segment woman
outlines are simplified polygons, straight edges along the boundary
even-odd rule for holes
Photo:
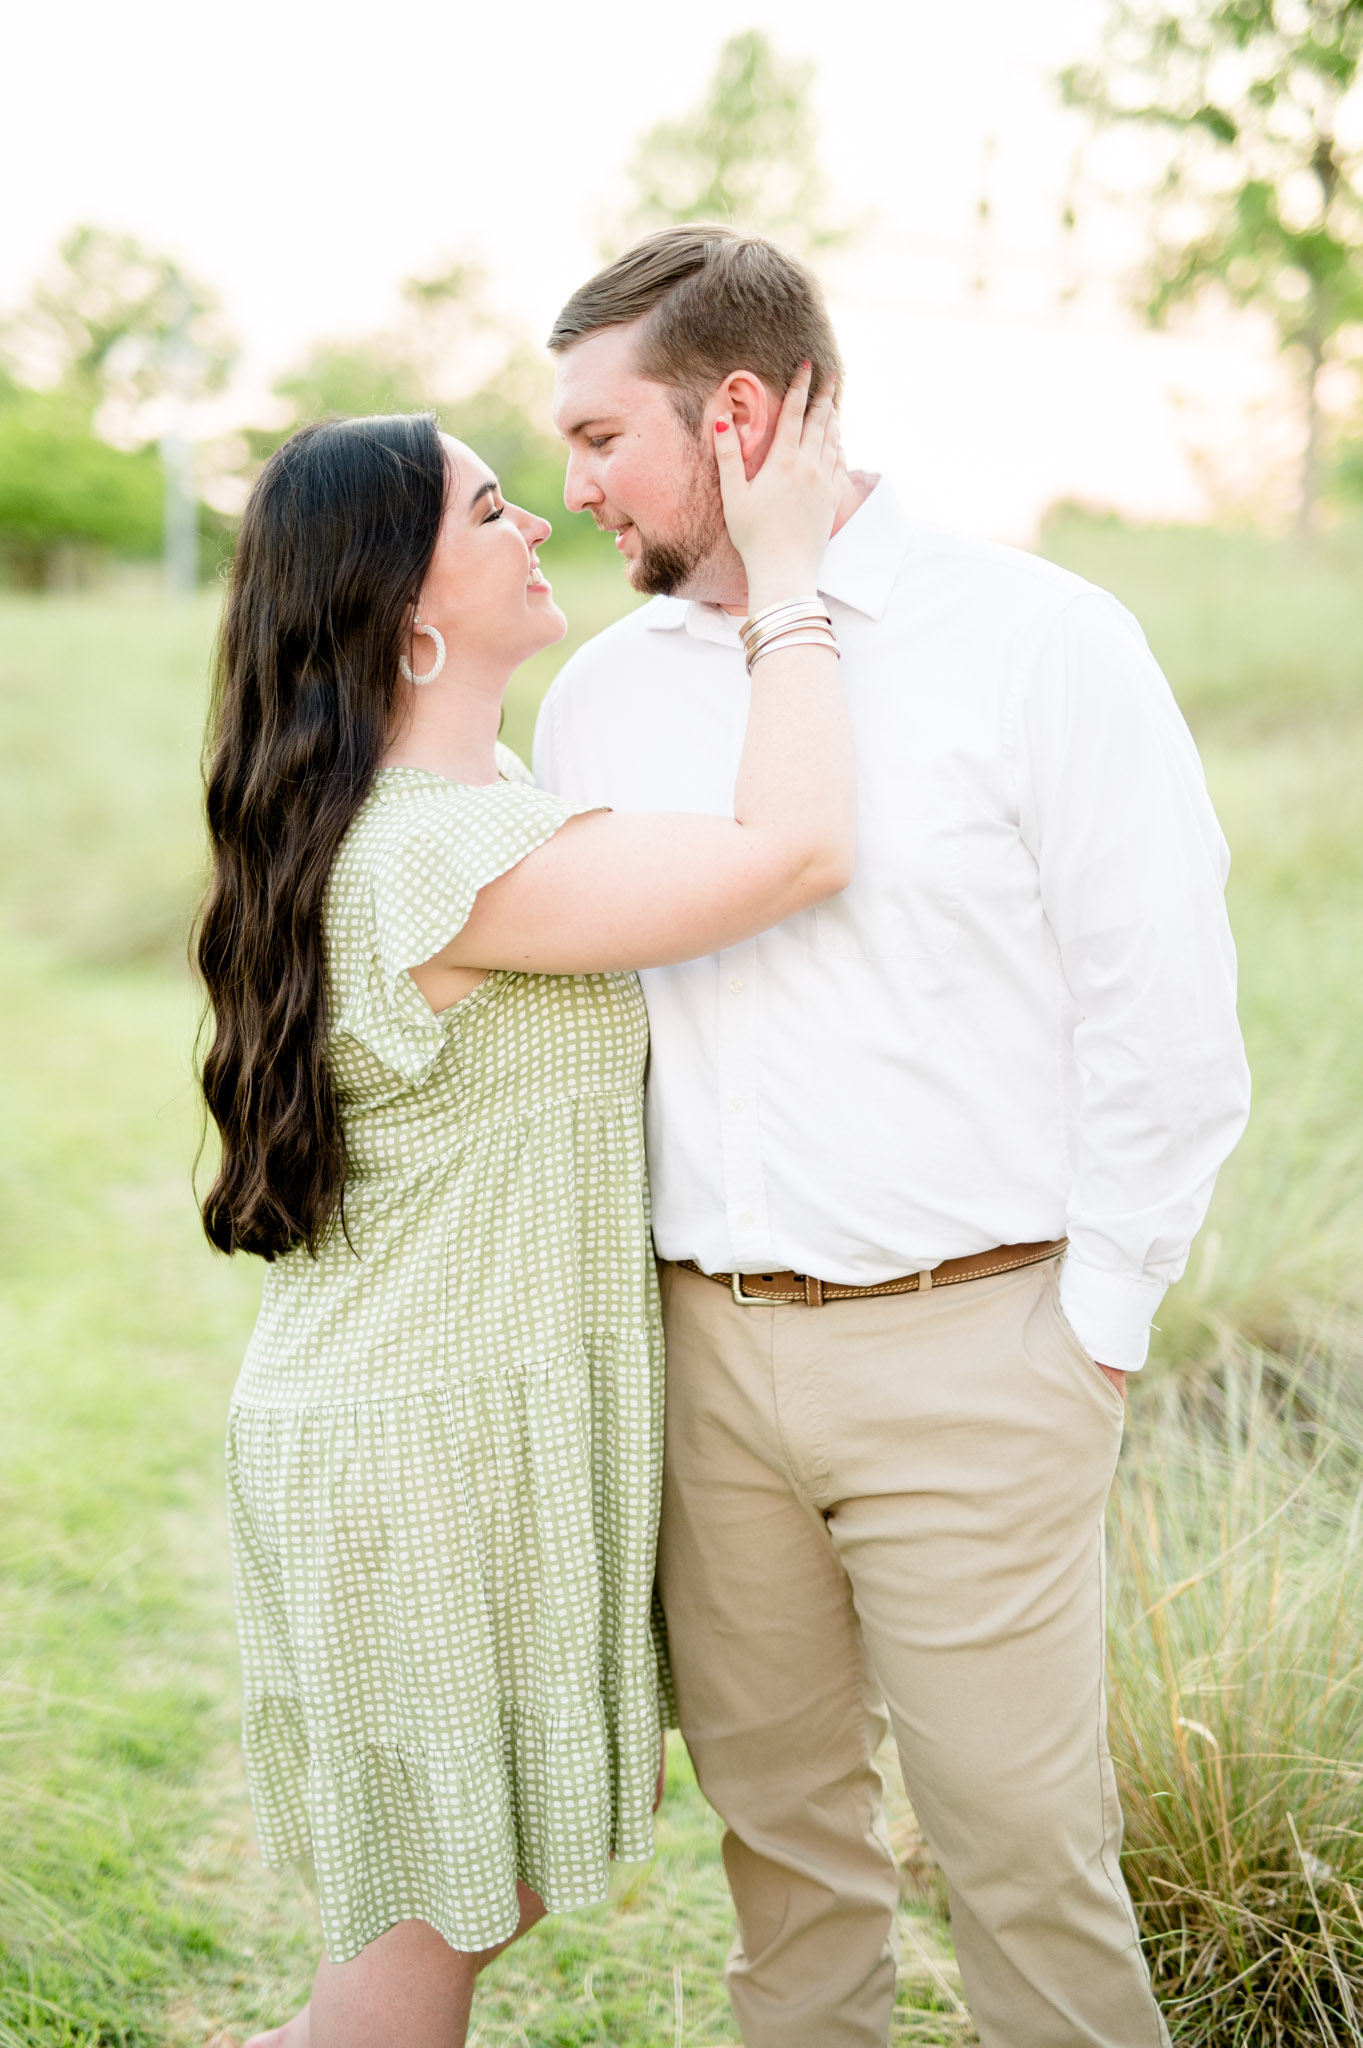
[[[758,618],[750,717],[731,818],[583,812],[540,790],[496,741],[502,697],[515,666],[566,630],[535,556],[549,523],[506,503],[485,464],[422,417],[323,424],[293,436],[263,471],[244,517],[218,663],[208,807],[215,866],[198,948],[216,1026],[202,1082],[222,1139],[221,1169],[203,1210],[211,1241],[269,1261],[260,1316],[234,1397],[227,1441],[233,1548],[245,1674],[245,1751],[263,1853],[314,1869],[326,1946],[308,2007],[254,2048],[449,2048],[464,2041],[477,1968],[542,1914],[601,1900],[611,1860],[650,1854],[662,1688],[650,1621],[662,1384],[640,1121],[646,1021],[632,969],[726,947],[846,885],[853,847],[851,745],[830,627],[783,608],[811,591],[834,505],[838,439],[829,396],[808,407],[808,366],[788,393],[770,455],[750,482],[729,420],[713,422],[725,511]]]

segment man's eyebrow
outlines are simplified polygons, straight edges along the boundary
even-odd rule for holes
[[[483,497],[496,493],[500,488],[498,479],[492,477],[480,485],[469,500],[468,509],[471,512]]]

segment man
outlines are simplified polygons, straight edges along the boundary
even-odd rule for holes
[[[889,2035],[897,1879],[873,1756],[889,1714],[916,1813],[947,1879],[961,1976],[985,2048],[1152,2048],[1165,2041],[1119,1865],[1120,1818],[1104,1730],[1101,1519],[1121,1437],[1125,1375],[1144,1364],[1151,1315],[1185,1257],[1248,1104],[1223,891],[1227,860],[1190,736],[1133,620],[1108,596],[1030,555],[911,528],[884,480],[849,476],[818,582],[839,640],[859,751],[859,865],[845,894],[726,954],[644,974],[652,1034],[648,1125],[668,1353],[667,1458],[659,1562],[683,1730],[704,1791],[726,1823],[724,1854],[739,1921],[729,1987],[748,2048],[871,2048]],[[701,225],[653,235],[575,292],[555,325],[556,419],[570,452],[565,501],[613,531],[634,588],[656,596],[569,661],[545,703],[535,746],[538,779],[576,801],[727,813],[744,722],[743,572],[724,531],[711,449],[715,418],[731,419],[749,466],[759,464],[796,365],[839,378],[838,350],[815,282],[768,242]]]

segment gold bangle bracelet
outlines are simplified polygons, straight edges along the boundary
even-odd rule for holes
[[[785,620],[749,636],[742,642],[745,654],[749,654],[759,647],[770,644],[790,633],[812,631],[834,637],[830,622],[826,619],[811,618]]]
[[[831,628],[832,622],[826,608],[819,599],[815,598],[790,601],[767,608],[746,620],[740,629],[740,637],[745,645],[752,639],[779,623],[814,622],[825,623]]]
[[[840,660],[840,649],[833,635],[826,631],[793,629],[787,632],[762,639],[747,655],[747,668],[750,675],[756,662],[765,655],[797,647],[819,647],[831,652]]]
[[[749,643],[748,651],[752,652],[772,646],[795,634],[810,634],[828,639],[831,643],[836,644],[836,637],[828,626],[815,622],[795,622],[790,625],[762,634]]]

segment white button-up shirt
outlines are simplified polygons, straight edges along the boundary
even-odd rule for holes
[[[1249,1082],[1235,1014],[1235,959],[1222,896],[1228,860],[1191,737],[1135,621],[1110,595],[1028,553],[911,527],[883,480],[828,544],[818,578],[838,635],[856,737],[860,799],[856,876],[841,895],[721,954],[643,973],[652,1037],[647,1116],[657,1251],[713,1271],[794,1269],[827,1280],[866,1285],[999,1245],[1070,1236],[1061,1301],[1080,1342],[1101,1362],[1133,1371],[1145,1361],[1150,1320],[1204,1216],[1217,1170],[1245,1124]],[[567,662],[546,699],[535,740],[536,779],[577,803],[729,815],[749,694],[736,619],[707,604],[657,598],[598,636]]]

